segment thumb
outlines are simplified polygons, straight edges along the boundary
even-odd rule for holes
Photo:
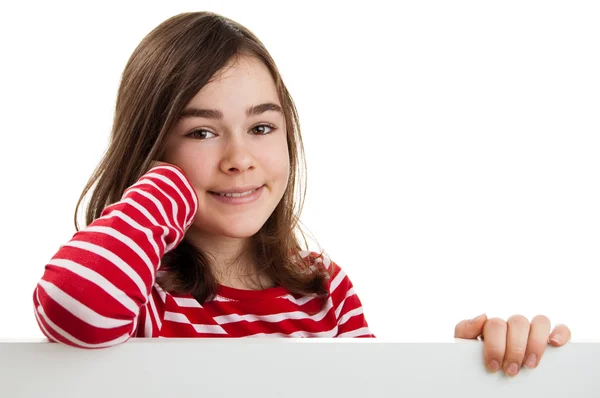
[[[487,320],[486,314],[482,314],[470,320],[464,320],[458,323],[455,328],[455,338],[470,339],[476,339],[482,334],[484,325]]]

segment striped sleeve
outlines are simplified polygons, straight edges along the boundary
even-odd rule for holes
[[[140,308],[140,312],[138,318],[137,330],[135,332],[135,337],[140,337],[155,338],[160,336],[160,332],[162,328],[162,322],[164,318],[166,301],[166,294],[158,285],[154,285],[152,292],[149,296],[148,302]]]
[[[162,256],[177,245],[183,238],[185,231],[193,222],[198,206],[197,196],[189,181],[180,169],[171,165],[161,165],[151,169],[125,191],[120,201],[106,207],[99,218],[83,229],[74,234],[71,240],[62,246],[45,267],[44,273],[33,293],[34,312],[40,329],[49,340],[82,348],[99,348],[112,346],[126,341],[134,334],[145,334],[137,328],[144,328],[153,335],[160,322],[159,293],[152,288]]]
[[[348,276],[334,261],[328,267],[334,267],[330,270],[331,276],[330,289],[330,293],[337,322],[337,333],[335,337],[349,338],[352,337],[376,337],[370,330],[366,320],[361,302],[354,289],[353,285]]]

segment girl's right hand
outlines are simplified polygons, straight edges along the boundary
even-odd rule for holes
[[[152,161],[148,170],[148,171],[157,166],[171,166],[178,169],[181,173],[185,175],[185,174],[182,169],[178,166],[174,164],[165,162],[163,161],[155,160],[153,161]],[[191,228],[191,224],[185,228],[185,231],[186,233],[190,226]]]

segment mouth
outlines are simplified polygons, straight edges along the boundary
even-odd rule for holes
[[[238,198],[250,196],[258,190],[261,189],[264,185],[256,186],[237,187],[229,189],[216,191],[207,191],[210,193],[217,196],[224,197]]]

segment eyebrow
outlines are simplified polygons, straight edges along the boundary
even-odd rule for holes
[[[223,119],[223,114],[220,110],[214,109],[202,109],[191,107],[184,109],[180,115],[180,119],[195,117],[201,118],[214,119]],[[274,103],[263,103],[263,104],[252,106],[246,109],[246,114],[248,117],[260,115],[268,111],[274,111],[283,114],[282,108],[278,105]]]

